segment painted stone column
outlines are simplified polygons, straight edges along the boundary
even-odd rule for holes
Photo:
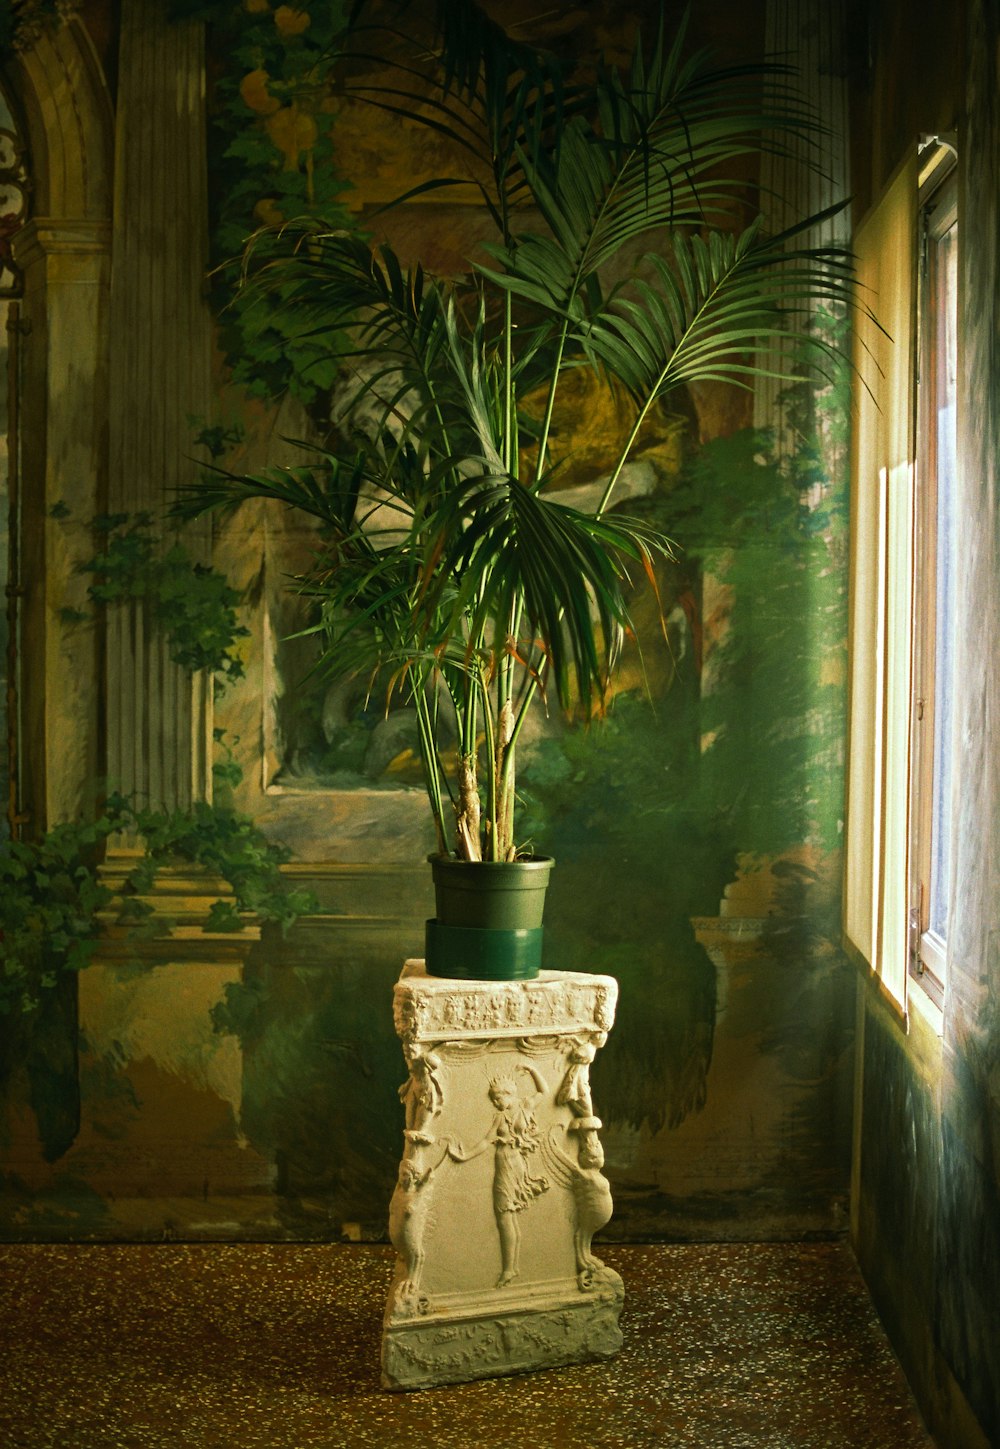
[[[96,511],[103,452],[101,409],[106,405],[105,314],[109,244],[109,225],[100,219],[35,217],[16,234],[14,256],[24,275],[19,410],[22,421],[18,487],[21,518],[20,582],[23,592],[20,613],[23,643],[21,708],[22,792],[31,829],[40,830],[81,815],[99,768],[97,658],[94,630],[87,618],[86,580],[78,566],[94,553],[88,518]],[[69,519],[59,516],[70,504]]]
[[[196,482],[194,433],[209,411],[211,319],[205,296],[208,214],[205,136],[204,26],[195,22],[170,20],[167,6],[124,0],[121,10],[116,122],[116,188],[110,297],[110,384],[108,509],[111,513],[152,514],[158,525],[178,489]],[[114,786],[156,808],[184,808],[210,792],[211,720],[210,684],[172,662],[166,641],[139,607],[110,611],[107,632],[107,775]],[[183,546],[196,557],[208,558],[211,532],[207,523],[184,529]]]
[[[425,975],[422,961],[408,961],[394,990],[394,1020],[410,1073],[400,1092],[405,1111],[403,1156],[390,1206],[390,1236],[398,1257],[383,1323],[383,1385],[393,1389],[420,1388],[610,1357],[621,1347],[622,1279],[593,1254],[592,1238],[610,1219],[613,1209],[589,1082],[590,1065],[613,1023],[618,983],[611,977],[551,971],[525,982],[459,981]]]

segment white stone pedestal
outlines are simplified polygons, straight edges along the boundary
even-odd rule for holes
[[[618,984],[612,977],[544,971],[535,980],[514,982],[468,981],[427,976],[422,961],[407,961],[394,992],[394,1020],[410,1073],[400,1093],[405,1109],[404,1153],[390,1207],[390,1236],[398,1257],[385,1315],[382,1347],[383,1385],[393,1389],[411,1389],[609,1357],[621,1346],[622,1280],[592,1255],[591,1238],[610,1219],[613,1208],[590,1090],[589,1067],[613,1023]]]

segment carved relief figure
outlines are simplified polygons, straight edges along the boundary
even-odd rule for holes
[[[597,1025],[604,1032],[610,1031],[614,1018],[614,998],[607,985],[598,984],[595,989],[594,1018]]]
[[[509,1074],[497,1076],[490,1081],[489,1094],[496,1113],[484,1138],[468,1151],[453,1146],[449,1152],[456,1161],[466,1161],[478,1156],[492,1145],[495,1149],[493,1189],[493,1204],[500,1238],[502,1270],[496,1287],[504,1287],[518,1276],[521,1239],[520,1215],[535,1199],[550,1188],[545,1176],[532,1176],[529,1171],[529,1158],[539,1147],[540,1133],[533,1109],[548,1089],[545,1081],[534,1067],[521,1065],[518,1070],[532,1079],[535,1090],[522,1097],[519,1077]]]
[[[405,1276],[399,1290],[396,1302],[397,1308],[418,1307],[420,1280],[425,1257],[424,1238],[432,1195],[431,1188],[433,1176],[451,1149],[451,1138],[445,1137],[439,1140],[423,1131],[408,1128],[404,1133],[404,1152],[389,1209],[389,1239],[405,1266]]]
[[[423,1000],[416,997],[411,989],[399,984],[394,994],[394,1020],[397,1033],[404,1043],[420,1035],[424,1027],[427,1014],[426,1005]]]
[[[593,1253],[591,1249],[593,1235],[606,1225],[614,1212],[609,1180],[603,1175],[604,1155],[597,1133],[601,1125],[600,1119],[592,1116],[579,1118],[571,1123],[568,1130],[577,1132],[579,1139],[579,1161],[575,1161],[554,1141],[560,1127],[553,1127],[542,1145],[543,1156],[554,1177],[572,1192],[575,1215],[574,1245],[578,1284],[582,1291],[592,1287],[594,1271],[605,1266]]]
[[[399,1096],[405,1111],[405,1129],[419,1131],[426,1127],[428,1120],[439,1113],[443,1104],[443,1094],[439,1074],[441,1066],[440,1058],[429,1047],[421,1050],[407,1051],[410,1074],[407,1080],[399,1089]]]
[[[577,1117],[592,1117],[593,1111],[589,1072],[598,1050],[606,1041],[608,1035],[602,1031],[587,1038],[571,1038],[567,1072],[555,1099],[557,1105],[568,1105]]]

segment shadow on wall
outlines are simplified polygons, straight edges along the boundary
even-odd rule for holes
[[[397,1084],[405,1074],[391,1013],[392,988],[399,972],[399,934],[353,942],[317,961],[316,951],[261,952],[212,1013],[217,1031],[234,1033],[240,1042],[244,1064],[241,1128],[257,1152],[276,1166],[276,1209],[283,1232],[292,1237],[338,1236],[346,1223],[363,1238],[384,1238],[388,1200],[399,1161],[400,1114]]]
[[[618,1026],[594,1071],[607,1117],[655,1133],[678,1125],[706,1100],[718,995],[715,968],[695,936],[692,918],[715,916],[740,859],[757,862],[759,900],[741,903],[742,914],[762,917],[762,955],[790,969],[760,980],[759,1050],[783,1053],[793,1069],[797,1054],[843,1056],[844,1042],[821,1031],[831,992],[849,991],[849,980],[830,986],[845,964],[833,944],[839,937],[838,865],[841,821],[846,614],[846,516],[843,475],[831,477],[821,458],[815,412],[810,430],[794,415],[797,447],[779,459],[773,436],[748,429],[703,446],[672,486],[646,502],[658,523],[685,543],[679,562],[659,583],[670,643],[661,660],[643,662],[653,702],[620,695],[599,728],[572,727],[539,744],[524,786],[531,805],[530,833],[558,858],[550,909],[552,963],[615,973],[623,984]],[[841,434],[825,452],[842,468],[846,440]],[[825,404],[834,416],[840,399],[829,395]]]

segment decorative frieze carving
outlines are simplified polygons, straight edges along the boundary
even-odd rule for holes
[[[581,1037],[570,1038],[566,1045],[568,1052],[568,1065],[565,1077],[556,1096],[557,1105],[568,1105],[576,1117],[593,1118],[593,1107],[589,1076],[589,1071],[598,1050],[606,1042],[607,1036],[606,1030]]]
[[[397,1033],[405,1043],[435,1037],[453,1040],[476,1037],[515,1037],[546,1033],[567,1034],[589,1029],[606,1033],[612,1025],[617,998],[617,983],[613,978],[572,973],[544,972],[530,982],[507,982],[465,981],[458,983],[446,978],[416,977],[411,969],[423,963],[408,962],[394,992],[394,1013]]]
[[[406,1082],[399,1088],[399,1095],[405,1109],[405,1124],[407,1130],[421,1131],[428,1121],[439,1113],[443,1104],[443,1089],[441,1081],[441,1059],[431,1048],[421,1049],[407,1047],[404,1052],[410,1072]]]
[[[621,1309],[621,1294],[610,1290],[598,1296],[582,1297],[571,1305],[553,1297],[514,1312],[458,1317],[443,1325],[429,1318],[416,1318],[397,1326],[384,1340],[383,1375],[386,1386],[401,1388],[426,1387],[558,1366],[612,1356],[622,1344],[618,1320]]]
[[[612,978],[549,972],[530,982],[461,982],[424,975],[421,962],[408,962],[395,989],[395,1022],[410,1073],[398,1093],[404,1110],[404,1151],[390,1207],[390,1238],[397,1252],[397,1268],[386,1311],[383,1344],[384,1383],[408,1389],[612,1355],[620,1345],[621,1279],[592,1253],[592,1238],[611,1218],[612,1202],[592,1099],[589,1070],[612,1025],[618,985]]]
[[[448,1139],[439,1142],[431,1135],[415,1128],[404,1131],[404,1152],[389,1209],[389,1235],[403,1268],[403,1276],[394,1288],[394,1312],[400,1316],[408,1316],[415,1312],[427,1313],[430,1306],[428,1299],[420,1297],[420,1280],[425,1257],[424,1239],[433,1196],[433,1177],[448,1157],[450,1146]]]

